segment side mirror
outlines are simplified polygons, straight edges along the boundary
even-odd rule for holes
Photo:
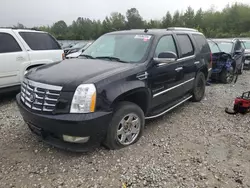
[[[169,63],[173,62],[177,60],[177,55],[173,52],[161,52],[156,59],[155,57],[154,60],[157,64]]]

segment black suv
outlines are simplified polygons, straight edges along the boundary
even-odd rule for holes
[[[24,120],[32,131],[42,137],[44,141],[61,148],[77,151],[83,151],[92,146],[102,143],[111,149],[118,149],[135,143],[141,136],[144,128],[145,120],[158,117],[190,99],[194,101],[199,101],[204,97],[206,83],[211,67],[211,53],[206,38],[196,30],[185,28],[169,28],[160,30],[133,30],[113,32],[103,35],[92,44],[79,58],[67,60],[33,69],[27,73],[22,84],[21,93],[17,95],[17,102]]]

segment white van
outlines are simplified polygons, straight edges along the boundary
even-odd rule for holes
[[[19,88],[21,83],[23,79],[24,74],[30,69],[39,66],[55,62],[61,62],[65,57],[64,52],[59,44],[54,37],[49,34],[45,32],[30,30],[8,29],[4,29],[0,28],[0,93],[8,91]]]

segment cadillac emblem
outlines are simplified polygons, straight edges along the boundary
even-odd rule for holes
[[[30,101],[33,102],[35,101],[35,94],[31,94],[29,97]]]

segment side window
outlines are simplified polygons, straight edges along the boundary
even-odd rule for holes
[[[203,35],[197,34],[193,34],[193,36],[199,48],[201,53],[208,53],[210,52],[210,48],[208,43],[206,39]],[[214,43],[212,44],[215,45],[215,48],[218,48]]]
[[[22,50],[17,42],[14,38],[14,37],[9,34],[5,33],[0,33],[0,53],[4,53],[17,52],[22,51]]]
[[[184,34],[181,34],[177,35],[177,37],[180,45],[182,56],[181,54],[181,58],[186,57],[193,55],[194,55],[194,49],[191,41],[188,35]]]
[[[156,48],[155,52],[155,56],[158,57],[158,55],[162,52],[170,51],[175,53],[176,55],[177,53],[176,47],[173,37],[170,35],[166,36],[163,36],[159,41]]]
[[[32,50],[54,50],[61,49],[61,48],[58,42],[50,35],[46,33],[32,32],[19,32],[20,35],[29,46]]]

